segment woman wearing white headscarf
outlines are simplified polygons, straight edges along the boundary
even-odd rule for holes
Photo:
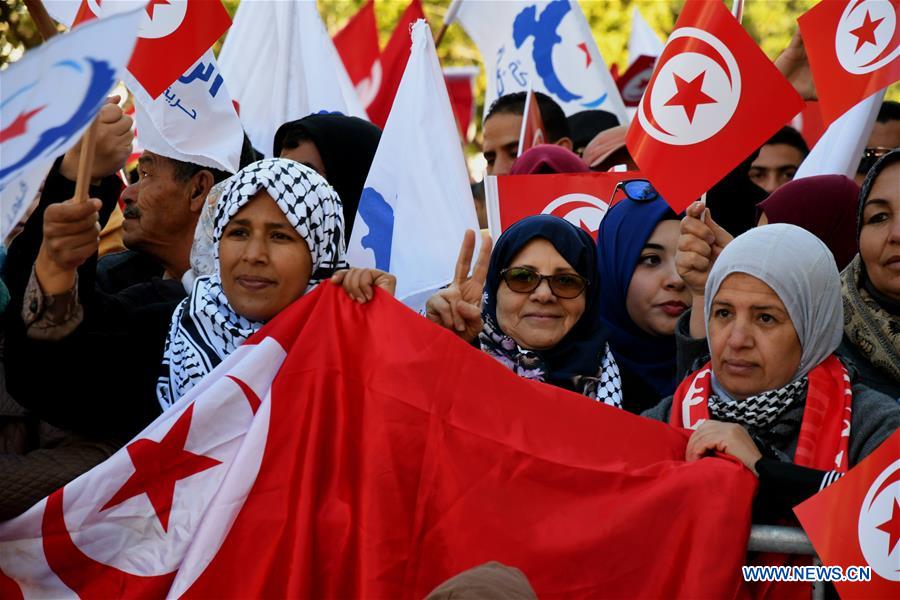
[[[843,315],[840,278],[833,256],[824,243],[808,232],[794,225],[777,224],[747,231],[723,249],[709,272],[704,297],[709,359],[685,378],[674,394],[643,415],[695,430],[687,446],[687,460],[695,460],[716,450],[736,457],[761,478],[757,508],[772,516],[785,516],[794,505],[818,491],[865,457],[900,426],[900,407],[890,398],[855,381],[855,372],[845,366],[834,354],[842,338]]]
[[[344,223],[340,199],[329,184],[312,169],[288,159],[266,159],[247,166],[229,180],[215,208],[212,224],[212,244],[215,269],[212,275],[199,277],[194,281],[191,294],[177,308],[173,316],[164,354],[162,374],[157,385],[157,398],[165,411],[265,323],[292,302],[344,267]],[[345,289],[350,277],[342,275]]]

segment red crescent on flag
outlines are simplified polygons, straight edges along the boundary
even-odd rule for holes
[[[231,375],[227,375],[227,377],[236,383],[244,393],[247,399],[254,416],[256,414],[261,404],[261,400],[251,387],[241,380]]]
[[[896,470],[889,476],[886,479],[878,488],[872,496],[873,500],[879,496],[887,487],[900,480],[900,469]]]
[[[48,497],[43,515],[42,530],[43,547],[48,564],[61,581],[82,598],[145,597],[163,597],[170,588],[177,571],[155,576],[144,576],[131,574],[106,564],[94,560],[81,551],[73,541],[65,523],[63,507],[63,496],[64,488],[58,490]]]

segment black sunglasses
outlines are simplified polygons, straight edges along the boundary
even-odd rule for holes
[[[580,295],[589,284],[588,280],[579,275],[570,273],[550,275],[544,275],[528,267],[511,267],[501,271],[500,275],[506,283],[510,290],[519,293],[530,293],[539,287],[542,281],[546,279],[553,294],[559,298],[566,299],[573,299]]]
[[[632,179],[630,180],[623,180],[617,183],[613,191],[611,198],[615,198],[616,193],[621,189],[627,198],[636,202],[649,202],[661,197],[649,181],[645,179]]]

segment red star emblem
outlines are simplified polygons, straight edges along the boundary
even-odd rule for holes
[[[146,11],[148,16],[152,21],[154,14],[155,6],[161,4],[169,5],[171,4],[170,0],[149,0],[149,2],[146,6]]]
[[[900,500],[895,499],[895,502],[893,506],[891,518],[877,526],[876,528],[889,534],[888,555],[892,553],[900,539]]]
[[[850,34],[857,37],[857,43],[855,52],[859,51],[863,45],[867,43],[876,44],[875,31],[884,19],[883,17],[874,21],[872,20],[869,12],[867,11],[862,24],[858,27],[850,31]]]
[[[147,439],[138,439],[126,448],[135,467],[135,472],[116,493],[100,510],[106,510],[142,493],[147,495],[164,530],[167,531],[170,510],[172,505],[176,482],[218,465],[220,461],[184,450],[184,446],[190,427],[194,405],[190,405],[178,419],[162,440],[158,442]]]
[[[702,87],[706,72],[704,71],[688,82],[675,73],[674,77],[677,90],[676,94],[665,103],[665,106],[682,106],[690,123],[692,123],[697,107],[702,104],[715,104],[717,101],[702,91]]]
[[[23,135],[26,131],[27,124],[30,119],[45,108],[43,106],[36,109],[22,113],[8,126],[0,131],[0,144],[10,139]]]

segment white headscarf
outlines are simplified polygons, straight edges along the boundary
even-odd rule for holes
[[[173,314],[163,359],[163,370],[157,384],[157,396],[164,410],[170,406],[264,324],[238,315],[230,306],[223,290],[219,268],[219,244],[225,227],[235,214],[261,190],[267,192],[308,246],[312,261],[312,272],[305,294],[321,281],[330,277],[335,270],[346,266],[343,231],[344,227],[341,201],[330,185],[313,170],[292,160],[275,158],[262,160],[247,166],[230,179],[215,208],[213,223],[213,240],[215,272],[210,276],[195,279],[190,296],[181,302]]]
[[[801,360],[792,382],[804,377],[837,349],[843,336],[843,312],[840,276],[832,253],[820,239],[800,227],[788,224],[771,224],[750,230],[734,239],[721,253],[710,272],[705,289],[705,309],[708,339],[708,326],[713,301],[723,281],[732,273],[743,273],[757,278],[773,289],[785,306],[798,336],[802,349]]]

